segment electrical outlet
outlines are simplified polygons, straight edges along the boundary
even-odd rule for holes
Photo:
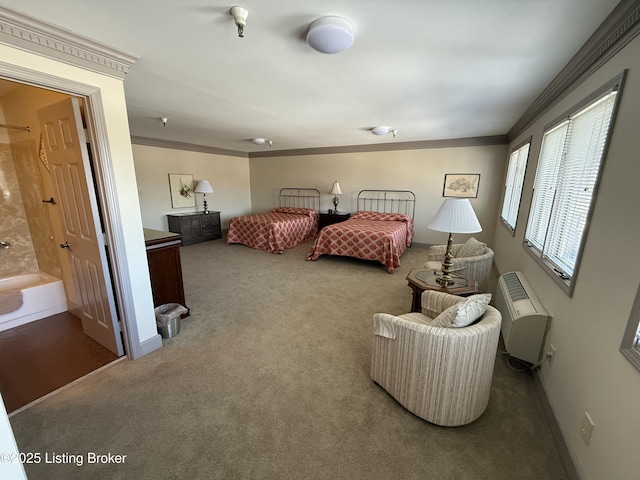
[[[594,424],[592,420],[587,412],[585,412],[581,427],[581,435],[586,445],[588,446],[594,429]]]

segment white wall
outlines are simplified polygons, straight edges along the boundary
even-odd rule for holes
[[[339,211],[356,212],[356,196],[361,189],[383,189],[412,190],[416,196],[415,227],[414,243],[446,243],[446,234],[431,231],[426,228],[443,201],[444,173],[480,173],[479,196],[471,201],[484,231],[473,236],[492,245],[507,155],[507,145],[460,147],[372,152],[323,154],[300,156],[264,157],[251,159],[251,195],[253,212],[260,213],[276,206],[278,191],[283,187],[299,187],[318,188],[321,193],[321,211],[333,208],[330,192],[334,180],[338,180],[344,193],[340,198]],[[455,242],[466,240],[467,236],[456,236]]]
[[[193,174],[195,184],[202,179],[209,180],[215,192],[207,195],[207,203],[210,211],[220,211],[222,228],[228,228],[229,218],[250,213],[251,209],[249,163],[248,158],[195,152],[133,144],[133,151],[140,207],[144,227],[164,231],[168,230],[167,214],[203,211],[203,194],[196,194],[196,207],[173,209],[171,201],[168,176],[170,173]]]
[[[497,226],[495,235],[496,265],[501,273],[513,270],[522,271],[553,316],[547,342],[553,343],[557,351],[552,363],[543,365],[540,378],[582,477],[589,480],[612,479],[638,479],[638,447],[640,443],[640,374],[618,350],[630,313],[640,278],[640,257],[638,250],[640,223],[638,193],[640,136],[640,35],[512,143],[514,147],[529,135],[533,135],[532,145],[515,237],[511,237],[501,225]],[[525,251],[522,246],[543,127],[623,71],[629,69],[618,113],[573,297],[566,296]],[[584,412],[588,412],[596,425],[589,446],[584,444],[580,435],[580,428]]]

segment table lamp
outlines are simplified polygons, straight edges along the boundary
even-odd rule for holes
[[[440,276],[436,280],[438,284],[445,288],[456,283],[451,275],[451,269],[453,265],[452,259],[453,233],[459,233],[468,234],[481,232],[482,228],[477,218],[468,198],[446,198],[428,227],[430,229],[436,231],[449,233],[445,256],[442,265],[442,271]]]
[[[338,214],[337,205],[339,204],[339,200],[338,195],[344,194],[343,193],[337,180],[333,184],[332,190],[331,190],[330,194],[334,195],[333,201],[334,205],[334,213]]]
[[[206,199],[206,193],[215,193],[209,181],[205,180],[200,180],[195,188],[194,192],[199,193],[203,193],[204,201],[204,214],[208,214],[209,212]]]

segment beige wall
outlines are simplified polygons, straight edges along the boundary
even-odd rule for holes
[[[321,211],[333,208],[330,192],[334,180],[338,180],[344,193],[340,199],[339,210],[353,212],[357,209],[356,198],[359,191],[365,189],[392,189],[413,191],[416,196],[415,227],[414,243],[446,243],[446,234],[431,231],[426,228],[443,201],[442,195],[445,173],[480,173],[478,198],[470,200],[484,230],[475,237],[492,244],[507,154],[507,145],[483,146],[391,151],[252,158],[250,162],[251,168],[251,204],[254,212],[262,212],[276,206],[278,191],[283,187],[301,187],[318,188],[321,192]],[[467,240],[468,236],[456,236],[455,241]]]
[[[203,153],[172,149],[139,145],[133,145],[133,151],[138,189],[138,194],[144,227],[164,231],[168,229],[166,214],[199,211],[203,210],[203,194],[196,194],[196,207],[172,209],[169,187],[168,173],[192,174],[196,185],[200,179],[209,180],[215,192],[206,195],[209,211],[220,211],[222,227],[227,229],[229,218],[249,213],[251,208],[249,177],[249,162],[247,158]]]
[[[499,224],[495,235],[496,264],[500,272],[519,270],[523,272],[553,317],[547,340],[558,349],[552,363],[542,365],[541,379],[566,440],[584,479],[634,479],[638,477],[637,456],[640,439],[640,374],[618,350],[628,320],[640,277],[640,256],[637,252],[640,227],[638,192],[640,138],[638,128],[640,124],[640,35],[512,143],[514,147],[528,135],[533,135],[532,146],[515,236],[513,237]],[[540,144],[544,126],[623,71],[629,69],[592,219],[573,298],[566,296],[525,251],[522,246]],[[584,444],[580,435],[580,428],[584,412],[588,412],[596,425],[589,446]]]

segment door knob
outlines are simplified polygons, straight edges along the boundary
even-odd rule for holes
[[[71,247],[71,245],[67,242],[59,244],[60,248],[66,249],[70,249]]]

